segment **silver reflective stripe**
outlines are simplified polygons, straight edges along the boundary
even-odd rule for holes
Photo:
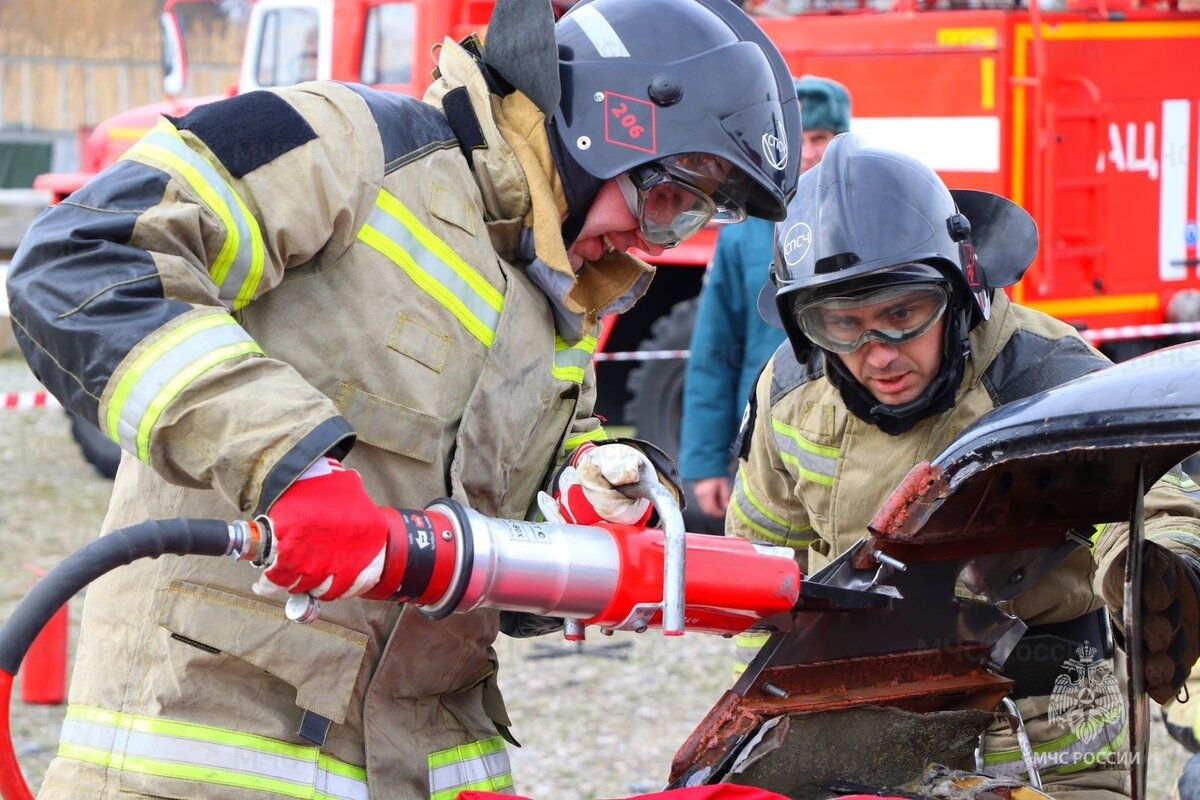
[[[570,381],[581,385],[584,381],[586,366],[593,357],[598,341],[594,336],[584,336],[576,345],[571,345],[556,335],[554,365],[552,369],[552,376],[556,379]]]
[[[832,486],[836,473],[839,451],[835,448],[815,444],[801,436],[798,430],[777,419],[772,418],[775,441],[781,457],[789,467],[794,469],[796,475],[826,486]]]
[[[564,19],[575,22],[594,47],[599,55],[606,58],[615,57],[629,58],[630,54],[624,45],[622,40],[605,17],[591,5],[578,7]]]
[[[1033,748],[1035,765],[1041,775],[1056,774],[1067,774],[1104,766],[1108,758],[1116,759],[1127,738],[1128,730],[1124,704],[1122,703],[1107,714],[1102,727],[1085,742],[1076,731],[1071,731],[1051,741],[1037,744]],[[1019,750],[1005,750],[984,754],[985,774],[1000,777],[1019,777],[1026,774],[1026,767]]]
[[[501,791],[512,787],[511,764],[503,739],[496,737],[476,742],[433,753],[429,756],[429,783],[431,800],[455,800],[462,791]]]
[[[815,531],[809,524],[795,529],[784,519],[770,510],[755,497],[747,482],[743,468],[739,467],[731,497],[730,510],[740,521],[750,529],[755,538],[778,545],[782,545],[801,549],[807,548],[816,537]]]
[[[59,756],[101,765],[116,770],[192,782],[229,786],[276,795],[317,800],[366,800],[368,796],[365,771],[320,754],[318,749],[216,728],[147,717],[139,717],[86,707],[71,706],[62,727]]]
[[[413,281],[448,310],[477,338],[489,349],[494,339],[503,306],[503,295],[417,219],[397,198],[381,190],[377,199],[377,206],[359,234],[360,239],[381,253],[408,274]]]
[[[263,355],[262,350],[233,318],[222,313],[194,317],[162,336],[136,358],[121,378],[108,405],[107,428],[111,438],[148,463],[150,434],[165,408],[193,381],[218,364],[230,359],[249,354]]]
[[[210,162],[187,146],[177,130],[167,122],[162,122],[127,152],[122,158],[134,159],[169,168],[185,182],[225,227],[225,242],[210,267],[210,274],[217,286],[220,300],[229,308],[240,309],[253,299],[261,281],[265,259],[265,246],[258,224],[241,199]]]

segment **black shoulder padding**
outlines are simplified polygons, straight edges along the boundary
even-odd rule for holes
[[[179,119],[169,118],[178,130],[188,130],[200,139],[235,178],[239,178],[297,147],[317,138],[317,134],[299,112],[278,95],[265,91],[252,92],[201,106]]]
[[[802,362],[798,360],[789,341],[785,340],[773,355],[774,367],[770,398],[773,405],[786,395],[800,386],[819,378],[824,375],[824,351],[814,347],[806,354],[807,358]]]
[[[1023,329],[1014,334],[985,372],[983,379],[984,386],[997,406],[1013,402],[1109,366],[1109,362],[1096,354],[1081,340],[1072,336],[1052,339]]]
[[[346,84],[346,86],[362,97],[375,120],[384,151],[385,173],[390,173],[407,163],[433,150],[457,147],[458,141],[442,113],[437,108],[414,97],[375,90],[359,84]]]

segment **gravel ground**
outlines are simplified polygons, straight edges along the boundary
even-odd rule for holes
[[[654,632],[638,636],[593,637],[578,651],[555,636],[534,640],[501,639],[497,646],[503,668],[500,679],[522,748],[511,750],[518,791],[539,800],[616,797],[656,790],[664,781],[674,752],[728,684],[731,642],[696,634],[669,640]],[[48,569],[90,539],[98,528],[109,494],[109,482],[97,477],[77,453],[62,411],[41,410],[22,412],[0,411],[0,547],[0,621],[7,618],[34,578],[25,565]],[[21,702],[19,681],[12,707],[15,745],[31,786],[37,787],[54,752],[64,707],[27,705]],[[1174,780],[1187,756],[1156,724],[1150,763],[1151,799],[1172,797]],[[0,393],[39,388],[22,361],[0,357]],[[82,603],[77,599],[71,604],[73,633]]]

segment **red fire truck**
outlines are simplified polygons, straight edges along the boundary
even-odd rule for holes
[[[1015,299],[1078,326],[1117,360],[1200,332],[1200,287],[1197,220],[1200,210],[1200,160],[1192,156],[1200,128],[1200,7],[1184,9],[1174,0],[1144,6],[1127,0],[1055,0],[1053,7],[1032,0],[897,0],[790,0],[786,15],[759,18],[796,73],[824,74],[846,83],[853,95],[853,130],[873,143],[909,152],[937,168],[950,186],[995,191],[1025,205],[1041,226],[1041,255],[1024,280],[1011,290]],[[237,93],[319,77],[355,81],[419,95],[429,82],[433,44],[485,26],[493,0],[256,0],[249,21]],[[599,350],[600,412],[675,450],[683,369],[696,302],[716,234],[711,230],[658,259],[662,268],[646,299],[604,327]],[[109,164],[164,110],[176,115],[205,97],[134,110],[97,126],[82,156],[82,170],[89,175]],[[169,0],[163,18],[167,92],[179,95],[186,82],[186,59],[177,11],[190,0]],[[78,186],[87,175],[44,176],[38,184],[61,197]],[[572,2],[555,0],[560,11]]]

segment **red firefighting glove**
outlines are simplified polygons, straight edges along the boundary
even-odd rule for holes
[[[560,474],[556,497],[563,515],[568,522],[587,525],[602,521],[630,525],[646,524],[652,512],[651,503],[645,498],[632,499],[619,492],[615,487],[639,483],[643,475],[658,477],[648,457],[629,445],[613,443],[598,446],[592,443],[585,443],[574,452],[570,463]]]
[[[1158,703],[1163,704],[1177,695],[1200,654],[1200,575],[1194,562],[1148,540],[1145,544],[1142,596],[1143,608],[1143,645],[1145,656],[1145,674],[1146,692]]]
[[[269,511],[276,543],[268,558],[268,567],[252,588],[259,595],[276,596],[286,593],[307,593],[327,600],[360,595],[371,589],[381,577],[387,540],[387,523],[382,512],[369,497],[357,472],[345,469],[337,459],[325,458],[318,461],[281,495]]]

